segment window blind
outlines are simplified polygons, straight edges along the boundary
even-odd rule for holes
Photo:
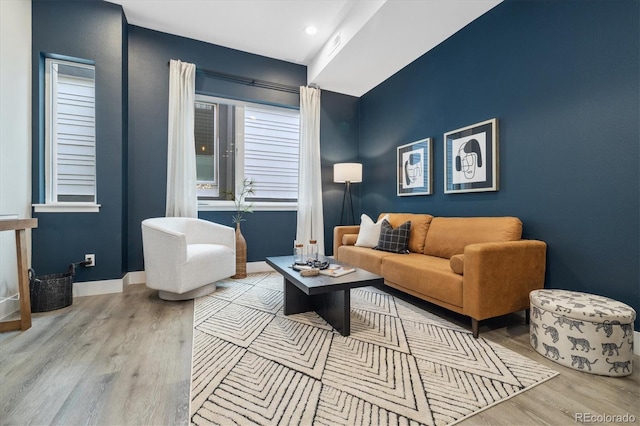
[[[245,115],[244,176],[256,180],[255,195],[251,198],[256,200],[267,199],[278,201],[296,200],[298,195],[299,131],[299,110],[274,109],[246,106]]]
[[[75,66],[53,63],[52,68],[52,134],[53,140],[52,147],[53,183],[55,199],[59,202],[96,202],[96,149],[95,126],[95,97],[94,70]]]

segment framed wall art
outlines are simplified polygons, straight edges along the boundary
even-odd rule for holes
[[[397,147],[397,196],[428,195],[432,193],[432,142],[430,137]]]
[[[444,134],[444,163],[445,179],[444,193],[457,193],[491,191],[498,191],[498,123],[496,118],[458,129]]]

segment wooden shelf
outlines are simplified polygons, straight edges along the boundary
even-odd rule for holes
[[[37,228],[38,219],[33,218],[28,219],[0,219],[0,231],[15,231],[16,250],[18,274],[18,282],[20,302],[20,319],[16,320],[0,322],[0,332],[19,330],[28,330],[31,326],[31,312],[27,256],[27,252],[26,229]]]

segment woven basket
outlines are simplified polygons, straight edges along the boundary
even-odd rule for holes
[[[72,290],[75,271],[75,265],[71,264],[67,272],[64,273],[36,276],[33,269],[29,269],[31,308],[31,312],[46,312],[66,307],[71,305],[73,300],[73,294]]]
[[[246,241],[240,229],[240,225],[239,221],[236,225],[236,229],[235,233],[236,239],[236,274],[230,278],[236,279],[245,278],[247,277],[247,246]]]

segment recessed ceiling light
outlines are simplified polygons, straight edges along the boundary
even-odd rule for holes
[[[313,35],[317,33],[317,29],[315,26],[311,25],[304,27],[304,30],[307,35]]]

